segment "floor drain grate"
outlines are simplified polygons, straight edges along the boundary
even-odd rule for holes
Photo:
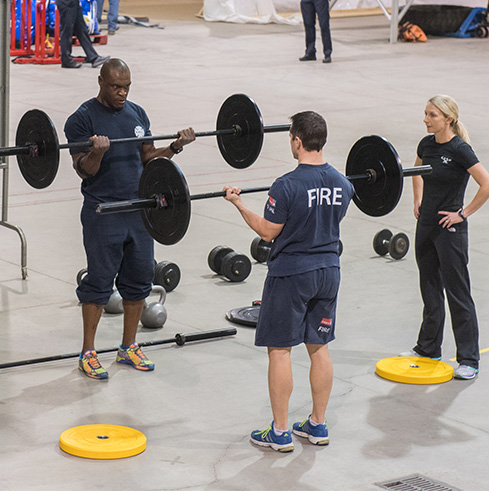
[[[453,487],[441,482],[416,474],[379,483],[374,483],[378,486],[385,489],[393,491],[461,491],[460,489]]]

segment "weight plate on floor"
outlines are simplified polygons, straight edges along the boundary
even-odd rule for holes
[[[217,131],[222,130],[238,128],[238,134],[220,135],[216,137],[221,154],[228,164],[235,168],[242,169],[249,167],[254,163],[260,154],[263,143],[264,133],[262,116],[256,103],[250,98],[243,94],[235,94],[226,99],[222,105],[218,114],[216,125]]]
[[[389,251],[389,246],[390,240],[393,235],[389,229],[383,229],[375,234],[373,241],[373,248],[376,253],[381,256],[386,255]]]
[[[260,309],[260,304],[247,307],[232,309],[226,313],[226,319],[232,322],[239,324],[248,326],[255,327],[257,323]]]
[[[251,262],[249,258],[245,255],[233,251],[229,253],[223,257],[221,266],[222,274],[232,282],[240,282],[245,280],[249,275],[251,271]]]
[[[386,358],[379,361],[376,366],[376,373],[383,378],[397,382],[423,385],[445,383],[453,378],[453,368],[445,362],[422,357],[402,357],[398,356],[396,357]]]
[[[208,264],[211,270],[218,274],[222,274],[222,258],[234,250],[225,245],[220,245],[213,248],[210,252],[208,256]]]
[[[256,237],[252,242],[250,246],[250,253],[253,258],[258,262],[262,263],[267,261],[270,251],[272,244],[273,243],[265,241],[260,237]]]
[[[409,240],[406,234],[402,233],[398,233],[391,238],[389,242],[389,253],[392,258],[398,260],[402,258],[407,254],[409,247]]]
[[[181,277],[181,272],[178,266],[174,263],[167,261],[161,261],[155,266],[155,270],[153,284],[163,286],[166,292],[170,292],[176,288],[180,281]]]
[[[355,179],[352,183],[355,189],[354,202],[362,212],[370,216],[384,216],[394,210],[398,203],[402,193],[403,185],[403,175],[401,162],[395,149],[387,140],[375,135],[361,138],[354,144],[349,153],[346,166],[346,176],[372,174],[372,179]]]
[[[60,436],[59,445],[62,450],[72,455],[80,457],[95,459],[116,459],[130,457],[141,453],[146,449],[147,441],[146,436],[137,430],[128,427],[113,425],[97,424],[74,427],[64,431]]]
[[[53,123],[47,114],[42,111],[34,109],[26,112],[21,119],[17,128],[16,135],[16,146],[29,146],[34,145],[38,148],[31,154],[17,154],[17,160],[20,171],[28,184],[37,189],[42,189],[48,187],[54,180],[57,174],[59,165],[59,145],[57,133]]]
[[[149,232],[155,240],[164,245],[172,245],[178,242],[185,236],[190,223],[191,209],[190,196],[187,183],[182,172],[176,164],[167,158],[156,158],[146,164],[141,177],[139,187],[139,198],[151,198],[164,195],[166,206],[159,208],[141,210],[144,223]]]

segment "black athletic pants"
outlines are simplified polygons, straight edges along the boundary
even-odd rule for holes
[[[316,52],[315,44],[316,40],[316,13],[320,25],[324,56],[331,56],[332,50],[332,43],[330,29],[329,0],[301,0],[301,9],[305,31],[306,51],[306,56],[314,56]]]
[[[69,64],[72,60],[72,39],[73,35],[77,37],[86,55],[86,62],[92,62],[99,56],[93,47],[88,33],[88,29],[83,17],[83,12],[78,0],[56,0],[56,4],[58,8],[60,16],[60,50],[62,65]]]
[[[424,304],[423,319],[415,351],[422,355],[432,357],[441,357],[441,349],[445,319],[445,291],[450,311],[453,331],[457,348],[457,360],[459,364],[468,365],[477,369],[479,365],[479,331],[475,305],[471,296],[468,266],[468,231],[466,221],[446,229],[438,225],[423,225],[418,222],[416,232],[415,246],[416,258],[418,264],[421,294]]]

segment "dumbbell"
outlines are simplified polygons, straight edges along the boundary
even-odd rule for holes
[[[388,252],[393,259],[398,260],[402,258],[407,254],[409,247],[409,240],[406,234],[400,233],[393,235],[389,229],[383,229],[375,234],[373,241],[373,248],[375,252],[381,256],[385,256]]]
[[[270,251],[272,244],[273,243],[265,241],[260,237],[256,237],[252,242],[250,247],[250,251],[251,255],[256,261],[261,263],[267,261]],[[341,256],[343,249],[343,245],[340,239],[339,241],[338,248],[338,255]]]
[[[253,258],[259,263],[266,262],[268,258],[272,244],[272,242],[268,242],[263,240],[260,236],[254,238],[250,246],[250,253]]]
[[[220,244],[211,250],[208,256],[208,264],[211,270],[220,275],[224,275],[228,279],[233,282],[240,282],[245,280],[249,275],[251,271],[251,261],[246,255],[239,253],[228,247]]]
[[[181,272],[178,266],[174,263],[167,261],[163,261],[155,264],[155,269],[153,283],[164,287],[166,292],[170,292],[176,288],[179,283],[181,276]]]
[[[145,302],[141,316],[141,322],[145,328],[159,328],[163,326],[167,319],[167,311],[163,304],[166,299],[166,289],[160,285],[154,285],[151,293],[159,293],[160,295],[158,301],[149,303]]]

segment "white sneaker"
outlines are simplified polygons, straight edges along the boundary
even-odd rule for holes
[[[454,378],[468,380],[473,379],[478,374],[479,370],[469,366],[465,365],[459,365],[459,366],[454,372]]]
[[[413,350],[408,350],[410,351],[403,352],[398,355],[398,356],[403,357],[425,357],[425,356],[422,355]],[[426,357],[427,358],[428,358],[439,361],[440,359],[441,361],[441,357]]]

